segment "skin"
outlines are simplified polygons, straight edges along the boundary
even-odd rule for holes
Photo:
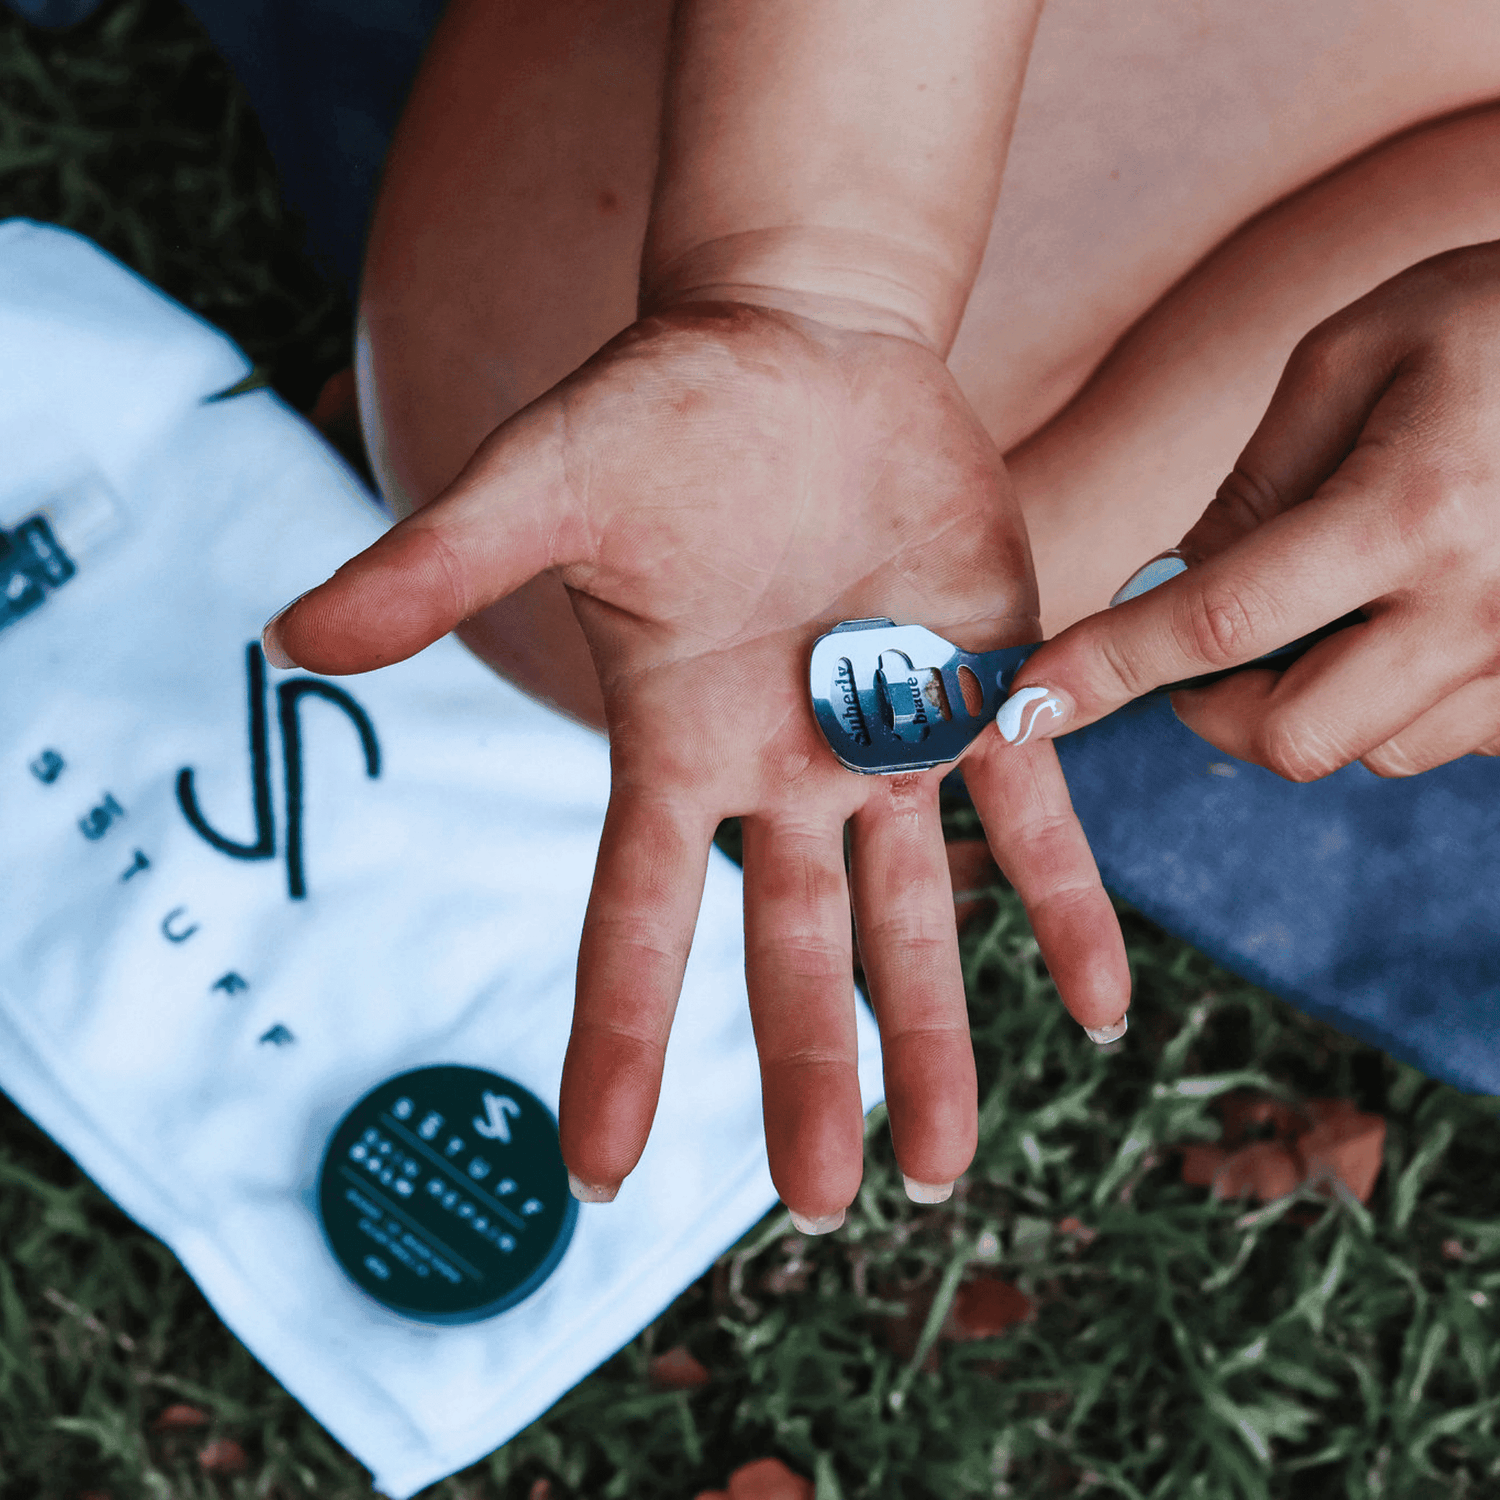
[[[295,611],[281,637],[294,660],[317,671],[369,669],[410,655],[544,567],[558,571],[594,654],[611,739],[612,791],[580,955],[577,1004],[559,1111],[565,1159],[585,1184],[617,1183],[645,1145],[714,828],[725,815],[744,818],[747,974],[767,1100],[767,1140],[777,1189],[809,1219],[837,1214],[858,1189],[862,1152],[843,827],[851,824],[854,907],[882,1035],[893,1138],[905,1173],[923,1184],[952,1182],[975,1148],[975,1083],[933,773],[887,779],[851,777],[828,753],[807,710],[804,661],[810,632],[888,607],[984,645],[1034,637],[1038,629],[1020,519],[999,455],[936,355],[905,337],[833,329],[809,318],[736,303],[694,303],[639,321],[484,444],[454,486],[350,563]],[[1116,1018],[1127,981],[1116,926],[1075,823],[1050,745],[998,775],[995,740],[970,761],[970,783],[997,856],[1012,874],[1068,1002],[1089,1026]],[[953,556],[952,537],[976,544],[983,566]]]
[[[715,825],[729,815],[745,820],[747,981],[761,1059],[769,1162],[779,1191],[805,1224],[831,1228],[858,1187],[862,1157],[849,920],[851,891],[884,1052],[894,1149],[918,1196],[941,1195],[969,1162],[977,1139],[976,1087],[938,813],[939,774],[856,782],[828,755],[807,709],[804,661],[812,640],[843,618],[887,611],[928,620],[977,648],[1036,639],[1039,625],[1024,528],[997,450],[943,364],[981,255],[1037,7],[1028,0],[957,0],[923,22],[920,0],[692,0],[676,7],[636,321],[491,434],[452,484],[275,622],[267,650],[320,672],[361,671],[406,657],[541,575],[563,588],[592,664],[613,759],[611,795],[580,952],[574,1023],[561,1089],[561,1143],[581,1197],[608,1199],[645,1147]],[[1124,947],[1049,745],[997,777],[990,745],[973,759],[972,786],[996,856],[1021,894],[1065,1005],[1087,1027],[1116,1023],[1129,1002]],[[549,630],[532,628],[534,684],[553,694]],[[580,1],[571,19],[603,24],[618,8]]]
[[[1290,349],[1308,328],[1423,255],[1500,235],[1492,201],[1494,119],[1484,113],[1380,143],[1416,121],[1486,99],[1496,90],[1482,43],[1493,7],[1459,7],[1413,48],[1409,8],[1391,3],[1246,19],[1243,6],[1144,7],[1129,34],[1090,23],[1086,7],[1055,0],[1043,16],[984,260],[955,338],[939,297],[926,318],[883,307],[877,326],[862,287],[801,280],[768,307],[759,270],[736,282],[722,262],[677,284],[714,307],[662,307],[691,322],[659,333],[650,319],[570,378],[634,313],[649,225],[670,38],[665,7],[455,5],[443,24],[396,143],[371,240],[362,301],[361,405],[385,492],[415,519],[286,621],[286,640],[321,671],[370,664],[415,646],[468,611],[461,634],[486,660],[583,719],[610,713],[617,786],[654,819],[656,843],[612,808],[564,1087],[564,1152],[585,1182],[608,1185],[634,1162],[648,1119],[707,834],[720,811],[747,816],[747,936],[753,1010],[765,1063],[768,1148],[788,1205],[811,1219],[835,1219],[858,1177],[841,827],[852,820],[851,886],[884,1035],[897,1156],[909,1178],[940,1185],[961,1170],[972,1146],[973,1090],[930,778],[868,781],[814,764],[822,743],[800,739],[801,690],[789,675],[819,630],[849,614],[921,620],[971,648],[1036,636],[1017,501],[1041,578],[1042,621],[1050,633],[1098,607],[1142,560],[1181,537],[1259,417]],[[987,736],[965,762],[1001,864],[1022,887],[1069,1008],[1088,1025],[1119,1014],[1125,992],[1120,952],[1051,760]],[[669,402],[640,405],[645,360],[659,388],[703,384],[709,345],[738,371],[772,365],[781,379],[735,390],[713,369],[715,457],[725,421],[755,460],[743,502],[719,510],[689,444],[647,441],[638,428],[682,421]],[[707,522],[668,546],[641,537],[630,498],[593,481],[648,472],[692,495]],[[793,486],[776,483],[774,461],[816,465],[816,447],[782,448],[815,401],[819,435],[842,455],[806,489],[818,508],[772,516]],[[792,569],[768,589],[764,557],[800,558],[838,536],[833,575]],[[732,681],[740,690],[692,734],[665,716]],[[586,462],[560,460],[558,412],[590,411],[564,426]],[[732,773],[713,731],[740,726]],[[878,481],[893,450],[907,469],[893,489]],[[1273,198],[1339,169],[1240,229]],[[1191,97],[1164,113],[1157,102],[1189,79]],[[647,705],[670,704],[657,718],[674,729],[654,742]],[[781,724],[775,740],[745,740],[745,726]],[[542,569],[534,582],[481,609],[482,601]],[[696,344],[686,364],[674,364],[672,338]],[[1144,58],[1156,93],[1132,91]],[[1347,88],[1351,75],[1401,86]],[[766,628],[768,601],[791,613]]]
[[[1046,683],[1063,708],[1041,737],[1080,727],[1154,687],[1248,661],[1354,610],[1367,618],[1319,644],[1284,672],[1251,669],[1210,687],[1173,694],[1173,707],[1190,728],[1225,752],[1297,781],[1315,780],[1358,759],[1380,776],[1406,777],[1469,753],[1496,754],[1500,738],[1500,243],[1447,251],[1404,271],[1313,329],[1296,347],[1261,422],[1207,509],[1179,544],[1190,571],[1108,617],[1092,616],[1065,632],[1028,663],[1025,680]]]

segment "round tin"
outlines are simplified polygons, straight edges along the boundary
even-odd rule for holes
[[[503,1075],[461,1065],[439,1065],[396,1075],[367,1094],[344,1116],[330,1138],[319,1173],[318,1208],[326,1239],[339,1265],[362,1290],[397,1314],[429,1323],[458,1324],[489,1318],[528,1297],[556,1268],[571,1238],[578,1207],[570,1192],[554,1115],[531,1092]]]

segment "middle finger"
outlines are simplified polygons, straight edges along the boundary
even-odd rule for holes
[[[1487,646],[1454,630],[1444,631],[1445,647],[1433,650],[1434,624],[1427,618],[1388,610],[1333,634],[1281,672],[1247,670],[1208,687],[1172,694],[1173,709],[1189,728],[1228,754],[1257,763],[1292,781],[1319,779],[1386,743],[1472,678],[1483,665]]]
[[[836,1228],[860,1184],[863,1153],[863,1108],[858,1076],[849,903],[843,861],[843,809],[747,816],[743,821],[746,975],[762,1077],[767,1148],[773,1182],[800,1227],[820,1231]]]

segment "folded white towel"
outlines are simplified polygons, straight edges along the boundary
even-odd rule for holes
[[[15,221],[0,226],[0,527],[10,534],[39,513],[77,571],[29,582],[16,569],[0,639],[0,844],[9,873],[0,907],[0,1083],[123,1208],[171,1246],[230,1327],[394,1497],[404,1497],[503,1443],[642,1327],[774,1203],[762,1138],[758,1073],[744,995],[739,873],[714,855],[649,1147],[613,1205],[584,1207],[560,1265],[532,1296],[490,1320],[448,1329],[401,1319],[358,1290],[330,1256],[316,1216],[316,1172],[326,1140],[345,1109],[385,1078],[430,1063],[463,1063],[512,1077],[555,1111],[578,939],[609,783],[605,742],[503,684],[451,639],[382,672],[338,681],[374,732],[379,774],[372,777],[353,708],[312,692],[281,722],[276,687],[307,674],[267,673],[263,787],[258,799],[247,653],[267,615],[372,540],[385,524],[365,493],[302,421],[265,392],[205,403],[247,373],[245,359],[228,341],[75,235]],[[875,1028],[857,1004],[866,1108],[881,1097]],[[301,831],[289,830],[288,767],[301,771]]]

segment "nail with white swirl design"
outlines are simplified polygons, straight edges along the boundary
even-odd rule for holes
[[[1014,691],[1001,707],[995,720],[1003,739],[1013,745],[1025,744],[1039,728],[1045,738],[1055,731],[1067,716],[1067,707],[1061,695],[1044,686],[1031,686]]]

